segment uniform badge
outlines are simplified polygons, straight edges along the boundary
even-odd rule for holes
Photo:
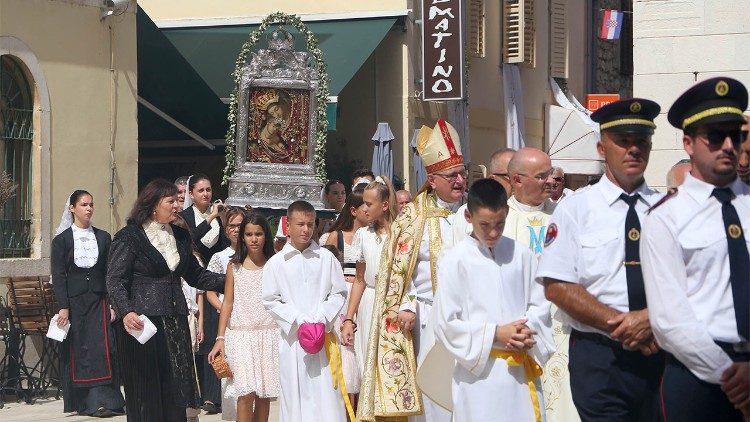
[[[640,103],[636,101],[636,102],[631,103],[630,107],[630,111],[633,113],[637,113],[641,111],[642,107]]]
[[[638,241],[640,237],[640,233],[638,229],[634,228],[631,228],[628,232],[628,238],[632,241]]]
[[[548,226],[547,231],[545,236],[544,245],[546,247],[550,245],[556,238],[558,234],[558,229],[555,223],[553,223]]]
[[[738,225],[734,224],[730,224],[727,229],[728,234],[734,239],[738,239],[741,235],[742,234],[742,230]]]
[[[716,94],[720,96],[724,96],[728,94],[729,90],[729,85],[723,80],[721,80],[716,84],[715,89]]]

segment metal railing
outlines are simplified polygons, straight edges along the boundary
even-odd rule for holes
[[[32,246],[33,236],[31,224],[31,220],[18,220],[0,219],[0,259],[7,258],[15,258],[30,257]]]

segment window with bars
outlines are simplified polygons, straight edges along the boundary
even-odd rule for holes
[[[22,68],[14,57],[7,55],[0,55],[0,172],[5,172],[15,187],[14,194],[4,204],[0,204],[0,258],[30,257],[33,238],[31,224],[32,219],[31,200],[32,190],[31,157],[33,138],[33,100],[31,88]]]

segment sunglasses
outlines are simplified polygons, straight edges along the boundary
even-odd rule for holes
[[[552,178],[555,182],[559,182],[558,183],[563,181],[564,179],[564,177],[552,177]]]
[[[750,131],[744,130],[742,130],[741,133],[741,139],[743,143],[748,139],[748,135],[750,132]]]
[[[718,146],[722,145],[727,137],[730,138],[732,143],[736,145],[743,142],[747,135],[743,135],[742,131],[738,129],[726,131],[715,129],[711,129],[704,133],[700,133],[697,135],[706,138],[709,144],[713,146]]]

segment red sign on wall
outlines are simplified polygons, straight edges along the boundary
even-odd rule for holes
[[[423,101],[436,101],[455,100],[463,98],[463,53],[461,0],[422,0],[422,59]]]
[[[593,112],[602,107],[606,105],[620,100],[620,94],[587,94],[586,97],[586,107],[589,111]]]

